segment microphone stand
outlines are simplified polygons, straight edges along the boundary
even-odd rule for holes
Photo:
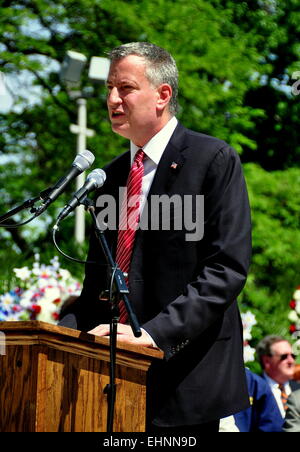
[[[11,210],[5,214],[1,216],[0,217],[0,227],[2,222],[19,212],[27,208],[32,207],[35,203],[37,201],[41,198],[39,196],[34,198],[26,200],[23,204]]]
[[[141,332],[137,318],[128,299],[127,295],[129,291],[127,287],[123,273],[116,264],[113,259],[104,234],[104,231],[99,227],[95,213],[95,207],[93,201],[87,199],[82,202],[85,206],[87,211],[91,214],[95,229],[96,235],[101,245],[108,264],[111,270],[111,286],[108,292],[111,306],[110,340],[110,382],[104,390],[108,397],[107,428],[107,432],[113,432],[113,423],[114,409],[116,394],[115,376],[116,356],[117,330],[117,326],[119,318],[119,310],[118,306],[121,298],[123,300],[125,305],[132,330],[135,337],[140,337],[142,333]],[[114,285],[114,291],[112,289]]]
[[[37,197],[26,200],[23,204],[14,208],[5,214],[1,216],[0,217],[0,225],[7,219],[14,215],[23,210],[31,207],[31,213],[35,213],[35,214],[34,218],[40,214],[40,210],[34,207],[33,207],[36,202],[40,200],[43,200],[52,189],[51,187],[41,192]]]

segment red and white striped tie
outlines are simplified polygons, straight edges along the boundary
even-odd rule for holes
[[[122,272],[128,274],[130,266],[131,257],[134,243],[135,234],[139,221],[139,211],[142,186],[142,178],[144,174],[144,168],[143,161],[145,154],[142,149],[139,149],[136,154],[127,181],[127,194],[126,192],[123,200],[121,209],[118,236],[116,257],[116,261]],[[123,301],[121,300],[119,304],[120,315],[119,322],[122,323],[126,323],[127,319],[127,312]],[[126,277],[126,282],[128,285],[128,277]]]

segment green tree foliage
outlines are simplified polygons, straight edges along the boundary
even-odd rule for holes
[[[289,297],[297,284],[300,245],[299,220],[299,145],[297,138],[300,98],[291,93],[292,73],[300,69],[299,44],[297,40],[300,24],[297,0],[256,0],[237,2],[230,0],[192,0],[67,0],[63,2],[50,0],[1,0],[0,5],[0,68],[7,78],[12,75],[20,77],[22,89],[15,93],[13,110],[0,116],[0,212],[5,212],[51,185],[66,171],[76,152],[76,137],[69,132],[69,125],[77,120],[77,106],[60,82],[58,72],[67,50],[75,50],[88,56],[102,56],[115,45],[131,41],[151,41],[168,49],[176,59],[180,73],[179,118],[187,127],[225,139],[240,153],[248,182],[253,218],[253,261],[248,282],[240,299],[242,307],[253,309],[259,318],[255,338],[272,331],[288,332],[286,318]],[[51,237],[51,225],[57,213],[73,190],[73,186],[39,219],[20,229],[0,229],[1,248],[0,252],[1,278],[8,283],[12,265],[21,265],[36,251],[48,257],[54,253]],[[87,95],[88,124],[96,133],[86,146],[96,154],[95,167],[100,167],[127,147],[127,142],[111,132],[106,112],[105,86],[91,84],[84,72],[81,86]],[[80,251],[73,238],[73,222],[71,217],[64,222],[59,235],[60,243],[69,254],[84,256],[85,246]],[[29,92],[38,90],[39,103],[30,102]],[[82,267],[74,266],[75,273],[82,274]],[[28,218],[29,212],[13,220]]]
[[[299,2],[295,0],[287,0],[283,2],[273,0],[237,2],[231,0],[211,1],[216,7],[231,12],[230,20],[227,25],[234,31],[236,25],[240,30],[251,34],[253,43],[259,55],[259,66],[257,71],[253,70],[251,77],[252,81],[243,100],[244,106],[256,111],[260,111],[261,115],[255,117],[255,126],[248,129],[247,137],[250,143],[255,142],[255,147],[245,142],[243,148],[243,161],[254,161],[260,163],[265,169],[272,170],[287,168],[293,166],[299,167],[300,157],[300,146],[297,131],[297,123],[300,113],[299,97],[291,94],[291,87],[295,81],[293,81],[293,74],[300,70],[300,47],[297,37],[300,31],[300,17]]]
[[[282,171],[267,172],[258,165],[253,163],[249,163],[244,166],[252,211],[253,235],[253,254],[251,272],[240,300],[242,306],[250,308],[257,317],[258,323],[254,328],[256,336],[260,337],[271,332],[287,336],[289,329],[287,314],[290,300],[295,289],[299,284],[300,238],[300,211],[299,207],[300,191],[300,172],[298,168],[292,168]]]

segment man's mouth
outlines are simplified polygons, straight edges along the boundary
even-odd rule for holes
[[[116,118],[119,117],[124,116],[124,113],[122,112],[114,111],[116,112],[112,112],[111,115],[112,118]]]

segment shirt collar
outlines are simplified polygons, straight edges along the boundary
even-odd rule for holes
[[[146,145],[142,148],[146,155],[148,156],[157,166],[163,153],[177,125],[178,121],[174,115],[168,122],[157,134],[152,137]],[[136,153],[139,148],[131,140],[130,145],[131,161],[131,165],[133,163],[134,157]]]
[[[264,372],[264,375],[270,386],[274,388],[278,388],[279,387],[279,383],[274,380],[270,377]],[[283,384],[284,388],[289,388],[289,382],[286,382]]]

